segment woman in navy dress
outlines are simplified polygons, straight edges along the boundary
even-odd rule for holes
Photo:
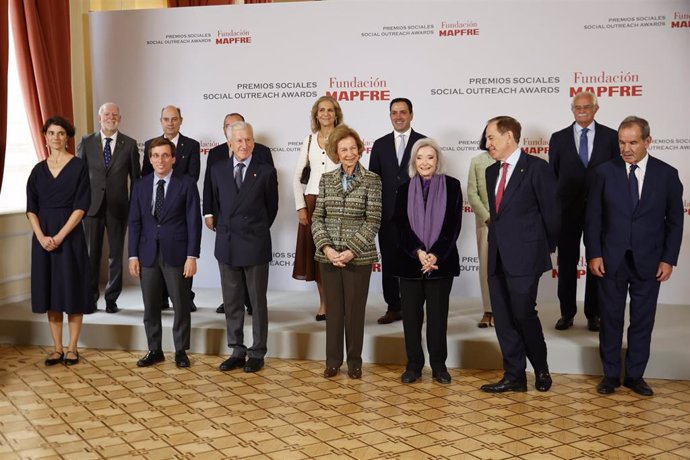
[[[77,344],[84,314],[95,312],[95,306],[89,293],[90,277],[88,254],[81,221],[90,205],[90,188],[88,171],[84,163],[66,150],[67,141],[75,135],[75,128],[65,118],[54,116],[46,121],[42,129],[49,152],[48,158],[38,163],[33,169],[27,183],[27,216],[34,233],[32,241],[31,280],[32,312],[37,313],[47,313],[49,325],[55,348],[45,361],[48,366],[63,363],[73,365],[79,362]],[[67,314],[70,335],[68,347],[64,350],[62,341],[63,313]]]

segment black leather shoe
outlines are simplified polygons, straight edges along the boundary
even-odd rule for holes
[[[156,351],[150,351],[141,359],[137,363],[137,367],[147,367],[165,360],[165,357],[162,351],[158,350]]]
[[[336,376],[339,372],[339,368],[331,367],[326,367],[323,374],[324,378],[331,378]]]
[[[603,394],[605,395],[614,393],[615,389],[616,388],[620,387],[620,380],[617,378],[608,377],[604,377],[597,386],[596,389],[599,394]]]
[[[175,362],[177,367],[181,368],[185,368],[190,367],[190,361],[185,351],[181,350],[182,351],[176,351],[175,354]]]
[[[486,384],[481,386],[481,391],[492,393],[499,393],[511,391],[518,392],[526,392],[527,390],[526,382],[508,380],[505,376],[503,379],[498,382],[491,384]]]
[[[318,322],[322,321],[326,321],[326,314],[317,314],[315,317],[316,321]]]
[[[573,326],[573,318],[571,317],[562,316],[557,322],[555,326],[555,329],[560,330],[566,330]]]
[[[46,366],[51,366],[59,364],[64,362],[64,352],[55,352],[54,350],[44,362]],[[56,355],[57,353],[57,357],[51,358],[51,356]]]
[[[106,303],[106,307],[105,311],[108,313],[116,313],[120,310],[119,309],[115,301],[107,301]]]
[[[638,394],[644,396],[651,396],[655,393],[644,380],[643,378],[635,379],[627,378],[627,376],[624,380],[623,385]]]
[[[362,375],[362,371],[360,367],[355,367],[357,368],[348,368],[348,370],[347,374],[349,378],[356,379],[361,379]]]
[[[219,367],[220,371],[230,371],[235,369],[244,368],[246,361],[244,357],[231,357],[221,363]]]
[[[410,384],[415,382],[416,381],[421,378],[421,374],[422,373],[411,370],[406,370],[401,376],[401,382],[406,384]]]
[[[217,306],[216,313],[222,314],[225,313],[224,304],[220,304],[218,308]]]
[[[261,358],[249,358],[247,361],[246,365],[244,367],[244,371],[248,373],[252,373],[257,372],[263,368],[264,366],[264,360]]]
[[[253,312],[253,311],[252,307],[248,306],[246,306],[246,311],[247,315],[252,316]]]
[[[449,373],[445,370],[442,370],[438,371],[433,371],[432,374],[432,379],[441,384],[450,384],[451,382],[451,377]]]
[[[552,379],[548,369],[537,371],[535,378],[535,387],[538,391],[542,392],[546,392],[551,388],[552,384]]]
[[[190,310],[191,312],[195,312],[197,311],[197,307],[192,299],[191,304]]]
[[[598,332],[600,329],[600,320],[599,316],[595,316],[587,319],[587,326],[588,330],[594,332]]]
[[[400,312],[392,311],[389,310],[382,316],[377,320],[378,324],[389,324],[402,319]]]

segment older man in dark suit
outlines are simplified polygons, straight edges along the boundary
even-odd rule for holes
[[[221,372],[241,368],[246,372],[256,372],[263,368],[267,345],[268,320],[267,313],[267,292],[269,265],[272,255],[270,228],[278,212],[278,196],[277,175],[274,167],[254,160],[252,153],[254,146],[253,130],[250,124],[237,121],[228,128],[230,148],[234,155],[215,165],[211,172],[211,188],[214,213],[212,217],[216,230],[215,255],[219,265],[226,320],[228,346],[233,350],[231,356],[220,365]],[[247,348],[244,343],[243,276],[246,281],[253,308],[252,322],[253,336],[252,346]]]
[[[381,253],[382,271],[382,283],[384,299],[387,305],[387,312],[377,320],[379,324],[388,324],[402,319],[399,282],[397,278],[393,276],[392,268],[399,244],[398,229],[394,219],[395,206],[397,192],[400,185],[409,182],[408,166],[412,147],[416,141],[426,136],[415,131],[410,127],[413,116],[412,102],[406,98],[394,98],[390,104],[390,117],[394,131],[376,140],[372,147],[369,165],[369,170],[379,175],[382,183],[382,217],[378,235],[379,247]]]
[[[601,309],[600,354],[605,376],[596,388],[600,394],[611,394],[619,387],[622,370],[621,353],[625,314],[626,296],[630,296],[630,316],[628,330],[624,385],[642,396],[650,396],[654,393],[643,378],[650,353],[650,345],[660,283],[668,280],[677,262],[683,235],[683,188],[676,169],[664,162],[648,155],[647,150],[651,142],[649,125],[646,120],[632,116],[623,120],[618,130],[620,157],[603,164],[596,169],[594,181],[589,197],[585,230],[585,244],[589,268],[599,279],[599,298]]]
[[[99,107],[100,130],[83,137],[77,148],[77,156],[85,161],[89,171],[91,191],[91,205],[83,221],[91,268],[94,305],[99,297],[100,262],[102,253],[103,239],[106,228],[109,248],[108,269],[108,279],[105,290],[106,312],[115,314],[119,309],[116,302],[122,290],[122,257],[127,224],[130,191],[133,184],[140,176],[139,155],[137,141],[118,131],[121,118],[119,107],[115,103],[109,102]]]
[[[575,119],[574,123],[552,135],[549,144],[549,162],[558,180],[558,191],[562,207],[562,223],[558,246],[558,295],[560,303],[561,316],[554,327],[559,330],[569,329],[573,324],[573,319],[576,313],[577,266],[580,259],[580,246],[584,226],[587,189],[594,169],[598,165],[619,155],[617,134],[615,130],[595,122],[594,117],[598,110],[597,98],[593,93],[585,91],[574,96],[571,107]],[[584,310],[589,331],[598,331],[600,321],[597,294],[597,279],[587,270],[584,302]]]
[[[148,152],[152,141],[155,139],[165,138],[171,141],[175,146],[175,161],[173,165],[173,174],[178,176],[187,175],[191,177],[195,182],[198,181],[200,174],[200,146],[199,142],[180,133],[180,128],[183,121],[180,108],[172,105],[164,107],[161,111],[160,122],[163,131],[163,135],[159,137],[147,140],[144,146],[144,152]],[[142,176],[152,173],[153,169],[148,154],[145,154],[143,159],[142,168]],[[169,308],[168,295],[167,287],[164,286],[162,302],[162,308]],[[195,294],[191,290],[191,311],[197,310],[194,300]]]
[[[535,308],[539,281],[542,273],[552,268],[550,254],[555,251],[560,225],[560,207],[556,194],[556,180],[547,163],[522,151],[518,146],[522,129],[518,121],[509,116],[499,116],[489,121],[486,128],[486,146],[491,157],[498,161],[486,169],[486,180],[490,214],[488,245],[488,265],[489,287],[496,332],[503,356],[504,376],[498,383],[482,385],[481,390],[487,392],[526,391],[526,358],[532,363],[536,377],[535,387],[539,391],[547,391],[552,383],[547,361],[547,351],[541,324]]]
[[[230,149],[230,134],[227,129],[233,124],[240,121],[245,122],[244,117],[238,113],[230,113],[225,116],[223,127],[223,131],[226,137],[227,141],[212,148],[208,153],[205,173],[203,193],[203,213],[206,225],[209,229],[215,231],[215,224],[213,202],[211,188],[211,170],[214,165],[232,156]],[[269,148],[259,143],[255,143],[252,155],[253,161],[274,165],[273,159]],[[245,282],[245,304],[248,314],[252,315],[252,307],[251,300],[247,291]],[[216,312],[221,314],[225,312],[224,304],[221,303]]]

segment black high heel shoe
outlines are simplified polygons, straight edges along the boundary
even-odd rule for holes
[[[45,361],[45,365],[47,366],[51,366],[62,363],[64,362],[64,358],[65,352],[61,352],[53,351]],[[51,356],[56,355],[54,354],[58,354],[58,358],[51,358]]]

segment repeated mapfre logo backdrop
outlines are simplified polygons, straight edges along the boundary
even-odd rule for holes
[[[686,0],[559,1],[535,0],[505,1],[394,1],[370,0],[241,5],[90,13],[94,110],[104,101],[116,101],[122,109],[122,131],[141,142],[160,133],[160,109],[169,103],[182,107],[182,133],[201,141],[203,169],[208,150],[224,140],[222,125],[225,113],[240,112],[254,125],[257,141],[271,147],[279,178],[280,211],[272,230],[274,259],[270,271],[270,289],[313,290],[314,286],[291,278],[297,223],[292,187],[293,167],[310,125],[309,110],[317,97],[327,93],[340,102],[346,122],[359,131],[367,148],[361,161],[367,166],[373,140],[393,130],[388,115],[389,101],[402,95],[414,101],[413,128],[439,141],[450,172],[466,186],[469,165],[487,118],[502,114],[514,115],[523,125],[522,146],[531,154],[547,159],[550,134],[571,124],[570,98],[579,91],[590,90],[599,95],[598,121],[615,129],[626,115],[636,114],[650,120],[653,140],[649,153],[679,168],[682,181],[690,188],[690,84],[690,9]],[[459,244],[462,273],[453,286],[453,296],[480,297],[474,216],[467,202]],[[690,246],[685,243],[674,275],[661,292],[661,303],[687,303],[690,289],[684,281],[690,274]],[[218,267],[213,256],[214,233],[204,229],[197,287],[219,287]],[[539,295],[555,299],[557,272],[544,275]],[[380,292],[380,277],[375,270],[371,290]]]

